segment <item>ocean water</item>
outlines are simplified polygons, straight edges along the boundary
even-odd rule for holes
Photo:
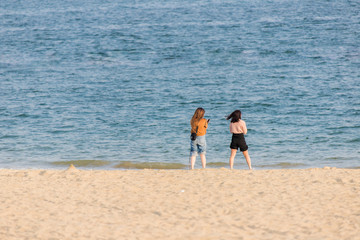
[[[26,1],[0,0],[0,168],[64,168],[71,163],[85,169],[171,168],[184,169],[188,167],[190,143],[190,120],[197,106],[206,109],[205,117],[211,119],[207,134],[207,166],[218,168],[228,166],[230,140],[229,123],[224,117],[239,108],[248,127],[247,141],[253,165],[256,169],[281,168],[340,167],[357,169],[360,165],[360,2],[356,0],[221,0],[194,1],[184,0],[113,1],[107,0],[34,0]],[[237,154],[234,168],[247,169],[242,153]],[[199,157],[196,167],[200,167]]]

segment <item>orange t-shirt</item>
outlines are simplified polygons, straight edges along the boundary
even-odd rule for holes
[[[196,127],[198,126],[197,136],[204,136],[206,134],[206,130],[208,126],[208,123],[206,119],[204,118],[202,118],[198,123],[198,125],[196,126],[192,126],[191,133],[195,133],[196,131]]]

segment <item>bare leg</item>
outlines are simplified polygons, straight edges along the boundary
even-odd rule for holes
[[[191,166],[191,170],[195,169],[194,168],[196,157],[197,156],[191,156],[190,159]]]
[[[248,165],[249,169],[252,169],[251,165],[251,161],[248,151],[244,151],[243,154],[245,158]]]
[[[201,161],[202,163],[202,167],[205,168],[206,168],[206,158],[205,154],[200,154]]]
[[[233,169],[234,159],[236,155],[237,149],[231,149],[231,155],[229,160],[230,168],[231,169]]]

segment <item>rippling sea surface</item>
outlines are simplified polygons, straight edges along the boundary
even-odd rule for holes
[[[187,169],[190,145],[190,120],[197,106],[206,109],[205,117],[211,119],[207,133],[207,158],[209,167],[227,167],[230,150],[229,122],[223,117],[240,108],[249,130],[246,138],[253,164],[256,169],[276,168],[343,167],[359,168],[360,164],[360,2],[356,0],[285,0],[165,1],[155,0],[141,1],[79,0],[49,1],[35,0],[26,1],[0,0],[0,168],[63,168],[71,163],[83,168],[110,169],[145,168],[170,168]],[[236,168],[247,169],[243,155],[239,152],[234,162]],[[196,168],[201,167],[198,158]]]

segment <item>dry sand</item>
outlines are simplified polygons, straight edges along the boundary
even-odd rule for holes
[[[0,170],[0,239],[180,239],[307,239],[360,239],[360,169],[340,169],[327,168],[321,169],[275,170],[243,170],[211,169],[190,171],[186,170],[130,170],[96,171],[71,169],[62,171],[58,170]]]

